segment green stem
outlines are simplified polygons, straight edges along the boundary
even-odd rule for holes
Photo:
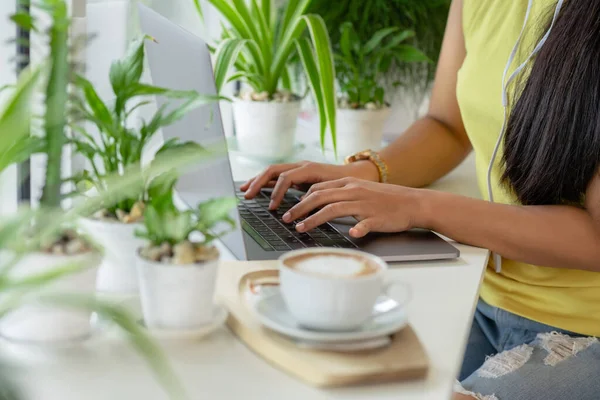
[[[69,23],[67,15],[67,8],[65,2],[56,2],[52,11],[53,23],[49,30],[50,44],[50,73],[46,90],[46,109],[44,122],[47,144],[47,155],[45,181],[40,202],[42,206],[59,209],[61,200],[61,167],[63,146],[66,142],[65,132],[68,94],[67,90],[69,69],[68,56],[68,29]]]

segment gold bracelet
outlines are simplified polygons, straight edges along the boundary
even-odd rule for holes
[[[388,183],[388,168],[387,164],[383,161],[379,154],[373,150],[367,149],[367,150],[359,152],[349,156],[345,160],[345,164],[349,164],[358,161],[367,160],[371,162],[375,165],[378,170],[380,183]]]

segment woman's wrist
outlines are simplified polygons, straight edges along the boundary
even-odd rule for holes
[[[379,182],[379,171],[376,165],[372,162],[368,160],[362,160],[351,163],[343,167],[348,168],[349,175],[356,178],[375,182]]]
[[[436,208],[435,203],[438,201],[440,193],[436,191],[427,189],[412,189],[416,201],[416,205],[413,217],[413,227],[434,230],[435,220],[434,213]]]

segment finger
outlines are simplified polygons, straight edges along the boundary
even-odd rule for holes
[[[337,203],[343,201],[351,201],[358,200],[359,196],[358,191],[350,190],[342,188],[336,188],[317,191],[307,196],[299,203],[290,209],[282,218],[284,222],[290,222],[298,219],[310,213],[311,211],[329,204]]]
[[[300,232],[305,232],[315,228],[318,226],[337,218],[359,215],[364,213],[364,210],[361,210],[361,202],[354,201],[339,202],[327,205],[316,213],[296,225],[296,230]]]
[[[248,187],[244,196],[248,199],[254,198],[267,183],[273,180],[276,180],[279,175],[285,171],[295,168],[298,164],[279,164],[270,166],[266,169],[260,174],[255,177]]]
[[[278,208],[287,191],[290,187],[314,180],[314,174],[311,169],[304,166],[301,167],[297,168],[281,173],[278,178],[274,188],[271,194],[271,201],[269,207],[272,210]]]
[[[349,233],[351,237],[356,238],[361,238],[367,235],[373,228],[372,229],[373,221],[370,219],[364,219],[356,224],[356,225],[349,230]]]
[[[327,181],[315,184],[310,187],[305,196],[306,198],[313,193],[319,191],[324,190],[344,187],[352,181],[351,178],[343,178],[335,180]]]
[[[250,186],[252,183],[256,178],[255,176],[244,183],[240,186],[240,190],[245,192]]]

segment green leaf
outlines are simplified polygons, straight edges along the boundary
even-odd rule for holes
[[[320,118],[319,117],[320,127],[320,140],[321,148],[324,148],[325,144],[325,136],[327,124],[327,119],[322,117],[327,115],[325,109],[325,104],[319,78],[319,71],[315,60],[315,56],[310,42],[308,38],[302,38],[297,43],[298,52],[300,56],[309,84],[315,98]]]
[[[409,30],[405,30],[405,31],[400,32],[392,37],[390,41],[383,46],[381,50],[384,52],[394,49],[401,43],[412,37],[415,35],[414,31]]]
[[[261,54],[260,47],[256,44],[262,40],[254,27],[255,21],[253,21],[243,0],[208,0],[228,21],[233,29],[241,39],[248,39],[257,46],[248,46],[249,53],[253,56],[254,63],[260,72],[264,71],[266,66],[264,58],[264,54]]]
[[[115,111],[118,116],[124,115],[125,111],[126,102],[132,95],[130,91],[131,87],[139,83],[143,72],[144,58],[144,43],[146,39],[155,40],[149,36],[144,37],[134,41],[123,59],[114,61],[111,65],[109,72],[109,77],[112,88],[116,98],[115,107]]]
[[[341,33],[340,46],[342,53],[348,60],[352,59],[351,51],[352,47],[352,42],[356,43],[356,35],[354,31],[352,23],[346,22],[340,27]]]
[[[406,45],[401,45],[395,53],[396,59],[399,62],[433,62],[423,53],[417,49],[412,46]]]
[[[334,152],[337,156],[336,129],[336,104],[335,81],[335,72],[332,52],[327,29],[323,20],[320,16],[314,15],[307,15],[302,17],[308,27],[314,48],[319,68],[320,85],[322,92],[322,98],[324,114],[320,114],[320,118],[325,118],[328,122],[331,134]],[[322,133],[321,143],[324,143],[324,137]]]
[[[28,137],[22,137],[18,142],[7,148],[0,150],[0,171],[2,171],[9,166],[13,164],[18,164],[24,162],[34,154],[43,152],[46,148],[46,143],[43,137],[30,136]]]
[[[52,22],[48,32],[50,46],[49,53],[50,73],[47,81],[45,93],[45,103],[46,109],[44,119],[44,127],[47,145],[46,154],[47,155],[44,182],[40,204],[45,207],[55,209],[61,208],[61,180],[62,152],[66,139],[65,135],[68,96],[69,74],[70,70],[69,57],[69,28],[70,22],[66,2],[53,2],[51,14]]]
[[[200,2],[200,0],[193,0],[195,7],[196,10],[201,21],[204,22],[204,17],[202,8]]]
[[[35,25],[35,20],[33,16],[29,13],[25,12],[17,12],[10,17],[10,20],[20,27],[26,31],[33,31],[37,32]]]
[[[369,54],[381,44],[382,40],[391,34],[397,31],[399,29],[396,27],[390,27],[388,28],[384,28],[376,32],[373,36],[364,46],[364,54]]]
[[[2,166],[0,166],[0,173],[6,167],[16,162],[16,160],[11,158],[9,151],[18,143],[30,134],[30,123],[32,112],[32,100],[41,71],[39,67],[38,68],[25,70],[20,75],[15,89],[0,110],[0,159],[2,159]]]
[[[109,132],[113,130],[114,123],[112,115],[104,103],[100,98],[91,82],[78,74],[75,79],[75,84],[82,90],[86,100],[87,105],[95,117],[95,122],[100,123],[103,130]]]
[[[202,233],[209,231],[217,224],[224,221],[228,221],[230,217],[230,213],[237,205],[238,200],[234,197],[224,197],[222,198],[216,198],[203,202],[198,205],[198,210],[199,220],[198,224]]]
[[[220,93],[226,80],[229,71],[235,62],[240,51],[246,44],[248,40],[242,39],[227,39],[222,41],[217,48],[215,57],[216,61],[214,71],[217,93]]]

